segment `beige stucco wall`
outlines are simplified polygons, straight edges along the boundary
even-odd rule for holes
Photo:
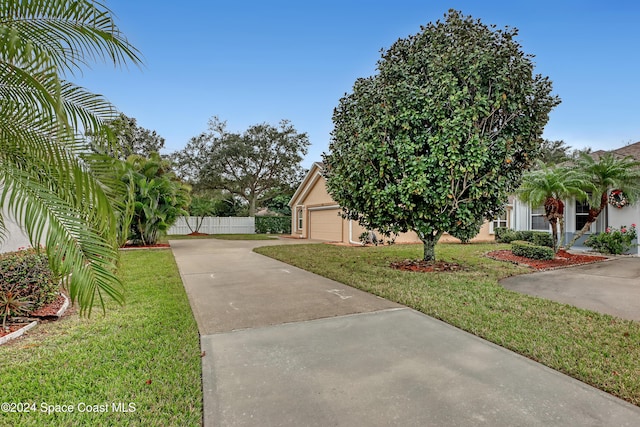
[[[351,229],[352,228],[351,238],[352,236],[352,241],[348,242],[348,238],[344,240],[344,243],[360,243],[359,240],[359,236],[364,232],[368,230],[358,224],[357,221],[352,221]],[[412,232],[402,233],[397,236],[395,240],[396,243],[420,243],[420,239],[415,232],[411,231]],[[382,237],[382,232],[374,231],[378,238],[381,239]],[[345,227],[348,233],[348,223],[349,222],[345,221]],[[347,236],[349,234],[344,234]]]
[[[490,242],[495,241],[494,235],[490,233],[490,222],[485,222],[481,227],[478,235],[471,239],[471,242]],[[439,242],[444,243],[460,243],[460,240],[446,233],[440,238]]]
[[[482,226],[478,235],[471,239],[472,242],[490,242],[495,240],[493,234],[490,234],[490,226],[489,222],[485,222]],[[421,243],[421,241],[416,233],[412,231],[405,233],[400,233],[395,240],[396,243]],[[357,242],[361,233],[366,230],[354,221],[352,226],[353,234],[352,232],[353,240]],[[453,237],[445,232],[439,241],[440,243],[460,243],[460,240]],[[375,233],[380,237],[381,237],[381,233]]]

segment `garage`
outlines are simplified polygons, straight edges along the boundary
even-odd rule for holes
[[[309,210],[309,237],[312,239],[331,241],[342,241],[342,221],[339,208],[330,208],[332,209]]]

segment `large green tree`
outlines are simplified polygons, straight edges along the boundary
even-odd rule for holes
[[[545,139],[541,144],[540,151],[538,157],[538,159],[547,165],[559,164],[570,159],[571,153],[571,148],[565,144],[564,140],[551,140]]]
[[[104,128],[105,135],[104,136],[113,140],[114,144],[106,154],[125,160],[132,155],[139,155],[144,157],[148,157],[153,153],[157,153],[164,147],[165,141],[155,130],[149,130],[138,125],[136,119],[125,115],[124,113],[120,113],[116,118],[108,122]],[[89,138],[94,138],[90,134]]]
[[[568,249],[573,246],[577,240],[587,232],[608,204],[608,190],[620,189],[632,204],[640,198],[640,162],[629,156],[624,158],[609,152],[601,155],[581,153],[574,166],[578,170],[584,175],[586,188],[590,193],[590,207],[586,222],[582,229],[577,232],[567,246]]]
[[[482,218],[491,218],[503,210],[508,195],[518,188],[522,174],[537,155],[541,142],[540,137],[552,109],[560,100],[551,94],[551,83],[548,78],[533,74],[531,56],[524,53],[516,41],[517,29],[496,30],[458,12],[450,11],[443,20],[428,24],[419,33],[397,41],[383,53],[374,76],[356,80],[352,92],[342,98],[333,114],[334,128],[328,154],[324,155],[328,191],[343,208],[346,217],[357,220],[368,229],[377,229],[386,234],[414,230],[424,243],[424,260],[435,260],[434,246],[443,232],[467,236],[478,228]]]
[[[88,0],[5,0],[0,3],[0,143],[0,206],[8,210],[20,223],[36,247],[44,243],[52,267],[63,276],[72,300],[79,302],[81,313],[90,313],[96,297],[100,300],[106,294],[118,301],[123,301],[123,289],[114,272],[118,258],[114,210],[103,186],[88,169],[84,156],[88,149],[80,132],[100,133],[102,124],[116,116],[115,109],[105,99],[71,83],[66,78],[80,72],[85,65],[96,59],[120,65],[126,62],[140,63],[138,52],[126,39],[115,24],[110,10],[100,3]],[[0,229],[4,228],[0,216]]]
[[[276,126],[265,123],[253,125],[241,134],[227,131],[225,122],[214,116],[209,123],[209,131],[191,140],[184,149],[170,156],[177,174],[193,185],[196,190],[211,189],[224,190],[246,201],[249,208],[249,216],[255,215],[258,200],[266,202],[270,197],[277,195],[271,191],[276,188],[287,187],[298,180],[302,172],[300,164],[307,152],[309,141],[306,133],[299,133],[289,121],[283,120]]]

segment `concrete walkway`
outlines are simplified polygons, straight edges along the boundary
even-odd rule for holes
[[[640,321],[640,257],[622,257],[592,264],[562,269],[515,276],[504,279],[500,282],[505,288],[590,310],[611,315],[630,320]]]
[[[251,252],[254,247],[269,244],[289,244],[298,242],[285,240],[270,242],[211,240],[170,241],[201,333],[205,426],[513,426],[640,426],[640,409],[623,401],[490,343],[407,308]]]

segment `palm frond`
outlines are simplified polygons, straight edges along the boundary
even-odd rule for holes
[[[123,302],[122,285],[113,273],[117,263],[117,252],[114,253],[114,241],[107,236],[89,205],[80,210],[74,201],[66,200],[34,177],[29,171],[12,167],[3,163],[1,179],[4,185],[0,198],[0,204],[4,205],[14,216],[21,219],[34,247],[39,247],[43,242],[54,270],[67,278],[66,282],[72,301],[78,301],[82,314],[90,314],[96,290],[103,291],[116,301]]]
[[[100,3],[86,0],[5,0],[0,3],[3,13],[0,23],[0,28],[4,27],[10,30],[0,32],[0,56],[16,63],[27,64],[45,59],[56,66],[61,73],[75,73],[88,64],[97,60],[113,63],[118,66],[131,62],[135,64],[141,64],[140,52],[131,45],[120,31],[112,18],[112,12],[105,6]]]
[[[59,273],[69,273],[68,286],[72,300],[79,302],[82,313],[89,314],[96,298],[102,302],[104,295],[123,302],[123,289],[114,272],[118,260],[116,217],[112,204],[109,182],[100,180],[105,174],[91,172],[98,165],[85,159],[87,145],[80,133],[99,132],[104,122],[115,116],[115,108],[103,98],[64,80],[63,76],[81,71],[89,62],[100,60],[120,66],[126,63],[141,64],[139,53],[120,32],[113,20],[111,11],[101,3],[89,0],[0,0],[0,159],[0,205],[19,221],[36,247],[44,242],[52,265]],[[0,232],[6,229],[0,216]],[[106,144],[103,139],[96,139],[96,144]]]

